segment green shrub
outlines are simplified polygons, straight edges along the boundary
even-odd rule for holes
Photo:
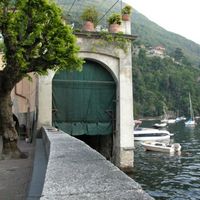
[[[95,7],[87,7],[83,12],[81,16],[81,19],[85,21],[89,21],[94,23],[96,25],[97,23],[99,14],[98,13]]]
[[[111,24],[119,24],[119,26],[122,22],[122,19],[120,14],[118,13],[113,13],[108,19],[108,23]]]
[[[130,15],[131,13],[132,7],[128,5],[127,4],[124,8],[123,7],[121,11],[122,15],[124,14],[126,14]]]

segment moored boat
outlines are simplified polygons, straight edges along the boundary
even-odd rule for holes
[[[166,106],[164,106],[163,109],[163,114],[164,112],[163,119],[161,119],[161,123],[163,123],[172,124],[176,122],[176,119],[169,118],[169,117],[166,110]]]
[[[141,143],[145,150],[148,151],[155,151],[160,152],[171,153],[180,152],[181,150],[181,145],[179,143],[169,144],[158,142],[144,142],[142,143]]]
[[[185,122],[185,126],[195,126],[196,124],[196,123],[191,117],[189,120]]]
[[[178,123],[178,122],[186,120],[187,119],[183,116],[179,117],[178,116],[175,120],[176,123]]]
[[[166,140],[170,139],[170,136],[174,135],[169,132],[170,131],[160,129],[150,128],[146,128],[138,127],[140,128],[135,128],[133,134],[134,132],[134,140],[139,141],[157,141]]]
[[[168,119],[167,123],[170,124],[172,124],[176,122],[176,119]]]
[[[153,126],[153,127],[158,128],[163,128],[167,126],[167,123],[155,123]]]

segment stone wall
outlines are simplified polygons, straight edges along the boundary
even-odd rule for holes
[[[110,162],[106,160],[103,156],[91,148],[83,142],[67,134],[52,127],[43,127],[42,131],[46,153],[48,157],[48,161],[46,174],[41,200],[55,200],[53,199],[62,200],[66,199],[69,200],[76,200],[80,199],[85,200],[91,199],[98,200],[107,199],[112,200],[119,200],[123,199],[130,200],[152,200],[154,199],[144,192],[139,184],[129,177]]]

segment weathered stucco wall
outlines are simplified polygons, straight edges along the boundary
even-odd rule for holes
[[[22,124],[30,126],[32,125],[34,116],[36,110],[36,106],[37,82],[37,77],[32,73],[33,74],[29,74],[31,78],[31,80],[27,79],[29,78],[24,78],[23,80],[16,84],[11,93],[12,103],[13,101],[13,108],[12,106],[13,112],[17,117],[20,125]],[[3,68],[3,53],[0,53],[0,70],[4,69]]]
[[[29,110],[31,112],[35,110],[36,104],[36,99],[37,79],[35,75],[31,74],[30,73],[31,80],[28,80],[28,78],[25,78],[17,84],[16,85],[11,94],[14,105],[13,107],[13,111],[17,113],[19,112],[21,113],[25,113]]]

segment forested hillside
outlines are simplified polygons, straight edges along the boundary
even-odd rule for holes
[[[188,94],[191,93],[193,106],[196,115],[199,115],[200,111],[200,71],[197,69],[191,68],[183,64],[177,63],[172,60],[172,58],[167,57],[163,59],[159,57],[150,57],[146,56],[146,52],[142,49],[141,49],[138,55],[133,58],[133,73],[134,113],[136,117],[155,116],[159,116],[163,114],[163,107],[167,108],[168,111],[173,111],[175,115],[189,115],[189,105]]]

